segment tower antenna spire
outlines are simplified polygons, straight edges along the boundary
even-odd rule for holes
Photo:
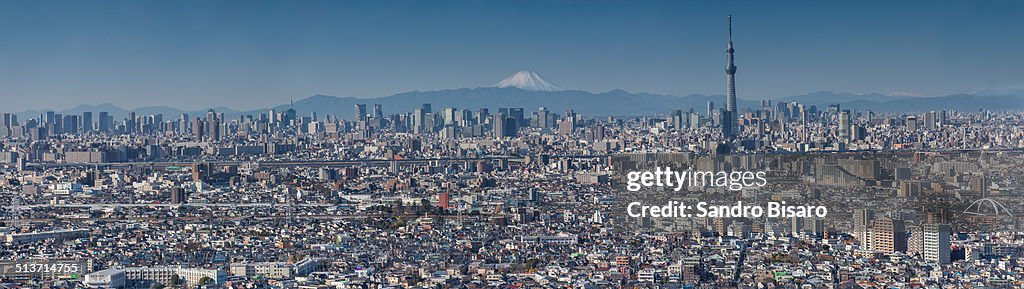
[[[723,134],[728,138],[732,138],[738,130],[738,127],[736,121],[738,110],[736,101],[735,82],[735,77],[736,67],[734,63],[734,52],[732,38],[732,15],[728,15],[729,35],[729,41],[727,45],[727,63],[725,68],[727,85],[726,98],[726,122],[723,126]]]
[[[728,17],[729,39],[730,44],[732,41],[732,16],[731,13]]]

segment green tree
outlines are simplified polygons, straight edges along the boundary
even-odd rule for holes
[[[209,277],[203,277],[199,280],[199,284],[201,285],[205,285],[209,284],[213,282],[213,279]]]
[[[424,212],[431,212],[432,208],[430,201],[426,199],[421,199],[421,205],[423,209]]]
[[[177,286],[181,285],[181,277],[177,274],[173,274],[175,275],[172,275],[169,282],[171,286]]]

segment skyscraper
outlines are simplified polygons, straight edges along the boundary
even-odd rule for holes
[[[206,132],[203,128],[203,123],[201,118],[199,117],[195,117],[192,123],[192,132],[195,136],[198,139],[202,139]]]
[[[131,112],[130,111],[128,118],[126,122],[126,127],[128,134],[132,134],[136,133],[137,124],[135,111]]]
[[[215,112],[211,108],[207,114],[207,131],[208,129],[207,135],[211,141],[217,141],[220,137],[219,124],[219,120]]]
[[[515,122],[515,119],[502,113],[499,113],[494,116],[493,123],[494,137],[498,139],[509,137],[515,137],[517,133],[517,129],[518,127]]]
[[[47,124],[52,124],[56,123],[55,118],[56,115],[54,111],[47,111],[46,113],[46,117],[44,123]]]
[[[509,116],[515,119],[515,123],[517,128],[519,127],[526,126],[527,125],[524,111],[524,108],[509,108]]]
[[[925,113],[923,119],[924,119],[924,123],[923,125],[925,130],[935,130],[937,127],[937,114],[934,110],[929,112]]]
[[[871,230],[872,236],[871,250],[880,251],[884,253],[907,252],[907,242],[905,224],[903,220],[888,218],[881,218],[873,221]]]
[[[384,117],[382,106],[381,104],[375,104],[371,107],[373,108],[372,113],[372,117],[378,119],[383,119]]]
[[[950,245],[950,239],[951,229],[948,224],[938,224],[931,223],[923,225],[921,232],[923,233],[923,256],[926,261],[938,264],[946,264],[950,263],[951,254]]]
[[[353,120],[358,121],[362,121],[366,120],[366,105],[364,104],[355,104],[354,109],[354,116]]]
[[[727,51],[727,63],[726,67],[727,79],[727,90],[726,111],[728,114],[725,119],[729,122],[721,125],[724,127],[729,125],[729,129],[723,129],[727,137],[732,137],[736,133],[736,120],[737,114],[735,84],[735,73],[737,68],[734,64],[734,51],[732,37],[732,17],[730,14],[728,18],[729,26],[729,39]]]
[[[110,118],[108,112],[99,112],[99,116],[98,123],[99,131],[103,131],[104,132],[110,130],[112,125],[112,121],[108,123],[108,118]]]
[[[189,121],[190,119],[187,113],[182,113],[179,121],[180,123],[180,127],[179,129],[181,133],[186,133],[190,132]]]
[[[547,128],[553,126],[549,123],[551,116],[550,112],[548,111],[546,107],[539,107],[537,114],[536,112],[537,118],[537,126],[540,128]]]
[[[297,114],[295,109],[294,108],[294,103],[293,100],[290,104],[290,108],[286,110],[282,119],[284,126],[288,126],[295,125],[296,118]]]
[[[859,240],[861,244],[870,249],[871,240],[870,235],[871,235],[870,226],[874,219],[874,211],[869,209],[855,209],[853,217],[853,227],[855,238]]]
[[[17,121],[17,115],[12,113],[4,113],[3,116],[3,127],[8,128],[9,128],[16,125]]]
[[[839,113],[838,124],[838,138],[842,141],[848,141],[850,138],[851,125],[850,123],[851,119],[849,110],[844,110]]]
[[[90,132],[94,130],[92,112],[83,112],[82,119],[82,132]]]
[[[494,116],[493,122],[494,138],[500,139],[506,137],[506,132],[505,128],[508,121],[506,115],[500,112]]]

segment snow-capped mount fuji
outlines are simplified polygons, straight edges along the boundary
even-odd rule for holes
[[[495,87],[502,88],[513,87],[530,91],[560,91],[564,89],[546,80],[538,74],[536,72],[523,70],[518,72],[494,85]]]

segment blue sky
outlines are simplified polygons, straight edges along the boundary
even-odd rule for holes
[[[5,111],[48,108],[65,109],[79,104],[109,102],[127,108],[160,104],[188,109],[222,106],[244,109],[265,107],[316,94],[375,98],[405,91],[488,86],[519,70],[534,70],[562,87],[596,92],[616,89],[680,95],[723,93],[727,14],[734,14],[739,98],[762,99],[820,91],[901,93],[940,95],[1022,85],[1024,81],[1021,31],[1024,26],[1024,1],[693,1],[125,1],[82,1],[0,1],[0,93]]]

